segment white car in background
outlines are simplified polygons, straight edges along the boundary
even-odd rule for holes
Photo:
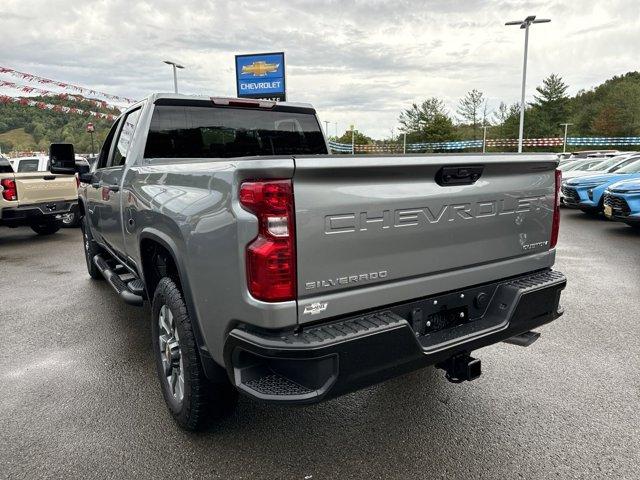
[[[13,169],[17,173],[29,172],[46,171],[48,168],[48,163],[49,159],[45,156],[30,156],[26,157],[21,157],[10,159],[8,159]]]
[[[43,171],[48,171],[49,165],[49,160],[48,156],[42,155],[34,155],[36,156],[16,157],[18,158],[8,159],[15,173]],[[81,161],[85,161],[84,157],[76,155],[76,162]]]
[[[600,159],[599,163],[588,165],[585,169],[585,167],[578,168],[563,172],[563,180],[604,173],[612,173],[624,166],[640,158],[640,153],[636,152],[632,152],[608,158]]]

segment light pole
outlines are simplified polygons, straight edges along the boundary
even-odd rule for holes
[[[523,65],[521,101],[518,149],[518,153],[522,152],[524,121],[525,99],[526,76],[527,60],[528,42],[529,28],[531,24],[538,23],[547,23],[551,21],[550,19],[536,19],[535,15],[527,17],[523,20],[506,22],[505,25],[509,26],[512,25],[520,25],[520,29],[525,29],[524,58]]]
[[[483,140],[482,149],[482,153],[486,153],[486,138],[487,130],[489,127],[488,125],[484,125],[482,126],[483,130]]]
[[[91,147],[92,159],[95,158],[94,141],[93,135],[94,135],[95,128],[93,122],[88,122],[86,128],[86,132],[90,133],[91,141]]]
[[[325,124],[325,134],[327,138],[329,137],[329,133],[328,128],[330,122],[325,120],[324,122]]]
[[[174,83],[174,92],[178,94],[177,73],[177,69],[182,69],[186,68],[184,66],[173,61],[168,60],[164,60],[164,63],[172,66]]]
[[[403,154],[406,154],[406,132],[403,132]]]
[[[352,151],[352,155],[356,154],[355,153],[355,134],[354,125],[351,125],[351,137]]]
[[[560,125],[564,126],[564,132],[563,149],[563,153],[566,153],[566,148],[567,136],[568,126],[573,125],[572,123],[560,123]]]

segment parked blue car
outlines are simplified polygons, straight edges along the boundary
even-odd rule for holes
[[[621,168],[614,173],[589,176],[566,180],[562,185],[562,191],[564,198],[564,204],[568,206],[575,206],[588,213],[598,213],[603,211],[604,205],[604,192],[608,187],[617,182],[624,180],[640,179],[640,159]]]
[[[624,222],[636,228],[640,228],[640,177],[639,179],[625,180],[612,184],[605,190],[604,197],[604,213],[609,218]]]

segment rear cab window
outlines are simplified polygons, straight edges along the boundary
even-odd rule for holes
[[[254,108],[221,107],[205,101],[197,101],[190,105],[155,104],[145,150],[145,158],[228,158],[249,156],[326,154],[327,150],[323,134],[313,109],[281,106],[277,106],[272,109]]]
[[[39,159],[24,159],[19,161],[17,169],[17,173],[28,172],[34,172],[38,171],[39,167]]]

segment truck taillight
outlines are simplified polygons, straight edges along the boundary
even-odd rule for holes
[[[259,227],[258,235],[247,247],[246,256],[248,289],[252,296],[257,299],[270,302],[294,300],[296,296],[296,265],[294,215],[293,190],[291,180],[262,180],[243,182],[240,188],[240,203],[258,217]]]
[[[2,196],[5,200],[12,201],[17,200],[17,190],[15,180],[11,179],[1,179],[0,183],[3,188],[2,191]]]
[[[553,216],[551,236],[550,243],[550,248],[554,248],[557,243],[559,234],[560,214],[560,191],[562,180],[562,172],[558,168],[555,172],[555,192]]]

